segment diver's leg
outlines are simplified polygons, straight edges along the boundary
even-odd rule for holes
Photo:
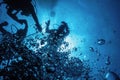
[[[34,10],[34,8],[31,3],[30,9],[32,16],[36,24],[37,28],[41,33],[42,29],[42,28],[40,24],[39,23],[38,19]]]

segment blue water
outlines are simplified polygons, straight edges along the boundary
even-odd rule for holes
[[[56,24],[59,25],[61,21],[65,21],[67,22],[70,29],[70,33],[66,38],[65,40],[70,44],[68,48],[69,49],[72,51],[70,57],[76,57],[80,58],[83,62],[86,61],[88,65],[89,63],[91,70],[92,68],[91,75],[98,78],[95,80],[103,80],[103,78],[108,71],[112,71],[115,72],[120,78],[120,54],[119,50],[120,46],[120,0],[61,0],[55,1],[49,0],[43,1],[45,0],[34,0],[32,1],[40,24],[41,24],[43,29],[45,29],[45,27],[44,26],[46,21],[50,19],[51,21],[50,28],[53,29],[57,28],[58,26],[54,25]],[[16,28],[13,27],[14,31],[11,31],[11,28],[8,26],[10,26],[14,23],[19,29],[24,28],[24,25],[19,24],[6,14],[6,12],[5,5],[1,5],[0,10],[0,22],[7,21],[10,23],[7,27],[5,27],[6,30],[12,33],[14,33],[16,32]],[[19,13],[16,15],[20,18],[18,19],[27,19],[28,23],[30,27],[29,27],[27,35],[33,34],[35,32],[34,25],[35,24],[31,16],[28,17],[20,15],[20,13]],[[100,46],[98,40],[100,39],[104,39],[105,41],[105,43],[101,45]],[[73,50],[77,47],[77,51]],[[109,80],[116,80],[114,79],[106,79]],[[92,47],[92,51],[91,49]]]

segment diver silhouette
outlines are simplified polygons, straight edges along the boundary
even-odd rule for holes
[[[7,4],[6,9],[7,9],[7,13],[10,17],[16,21],[21,24],[25,23],[24,22],[23,20],[18,19],[17,15],[20,11],[21,13],[21,15],[29,16],[31,13],[33,20],[34,18],[34,20],[36,24],[35,24],[37,28],[41,33],[42,29],[41,25],[40,25],[37,17],[35,12],[34,7],[31,2],[33,0],[2,0],[4,1],[0,4],[6,3],[4,4]]]
[[[50,29],[52,30],[49,29],[50,21],[49,19],[47,23],[46,21],[46,26],[47,24],[46,28],[46,32],[50,34],[51,38],[52,36],[54,40],[56,40],[60,38],[63,38],[69,34],[69,30],[68,26],[66,22],[62,21],[61,24],[58,29]]]
[[[0,24],[0,32],[2,32],[3,36],[8,36],[4,38],[6,39],[7,37],[11,38],[11,41],[13,38],[13,43],[16,38],[16,43],[18,43],[18,44],[22,42],[22,41],[26,36],[28,28],[28,26],[26,20],[21,20],[24,22],[25,26],[25,27],[26,28],[17,30],[17,32],[13,34],[5,30],[3,27],[8,25],[8,21],[7,23],[6,21]]]
[[[53,46],[54,50],[58,50],[57,49],[62,43],[64,38],[68,35],[70,31],[69,32],[69,28],[66,22],[62,21],[61,24],[58,29],[50,29],[52,30],[49,29],[50,21],[50,19],[47,23],[46,21],[46,26],[47,24],[46,29],[46,33],[50,33],[49,34],[47,41],[48,44],[46,45],[52,48]]]

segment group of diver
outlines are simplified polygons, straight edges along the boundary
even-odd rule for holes
[[[20,24],[24,24],[26,26],[24,27],[26,28],[17,30],[17,32],[13,34],[15,35],[17,35],[17,37],[19,40],[20,41],[24,39],[25,38],[29,27],[28,26],[27,20],[23,19],[19,19],[17,16],[17,14],[21,12],[21,15],[27,16],[32,15],[32,17],[35,22],[36,28],[37,26],[38,31],[42,33],[42,27],[39,22],[38,19],[38,18],[34,9],[34,6],[32,4],[32,0],[3,0],[0,4],[0,5],[5,4],[6,4],[7,14],[9,16],[15,21]],[[49,42],[48,41],[49,45],[52,45],[52,43],[57,43],[57,40],[61,38],[63,38],[69,34],[69,30],[68,26],[66,22],[62,21],[61,24],[58,29],[53,29],[51,30],[49,29],[50,21],[49,19],[47,23],[46,21],[46,33],[49,33]],[[0,23],[0,33],[1,31],[3,35],[10,34],[8,35],[12,35],[12,33],[9,32],[4,29],[3,27],[8,25],[9,23],[7,21],[3,21],[5,22]],[[51,39],[52,37],[52,40],[50,40]]]

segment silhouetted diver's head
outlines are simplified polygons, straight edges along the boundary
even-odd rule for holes
[[[66,29],[67,27],[68,29],[68,26],[66,22],[62,21],[61,24],[58,29],[58,33],[61,33],[65,31]]]

